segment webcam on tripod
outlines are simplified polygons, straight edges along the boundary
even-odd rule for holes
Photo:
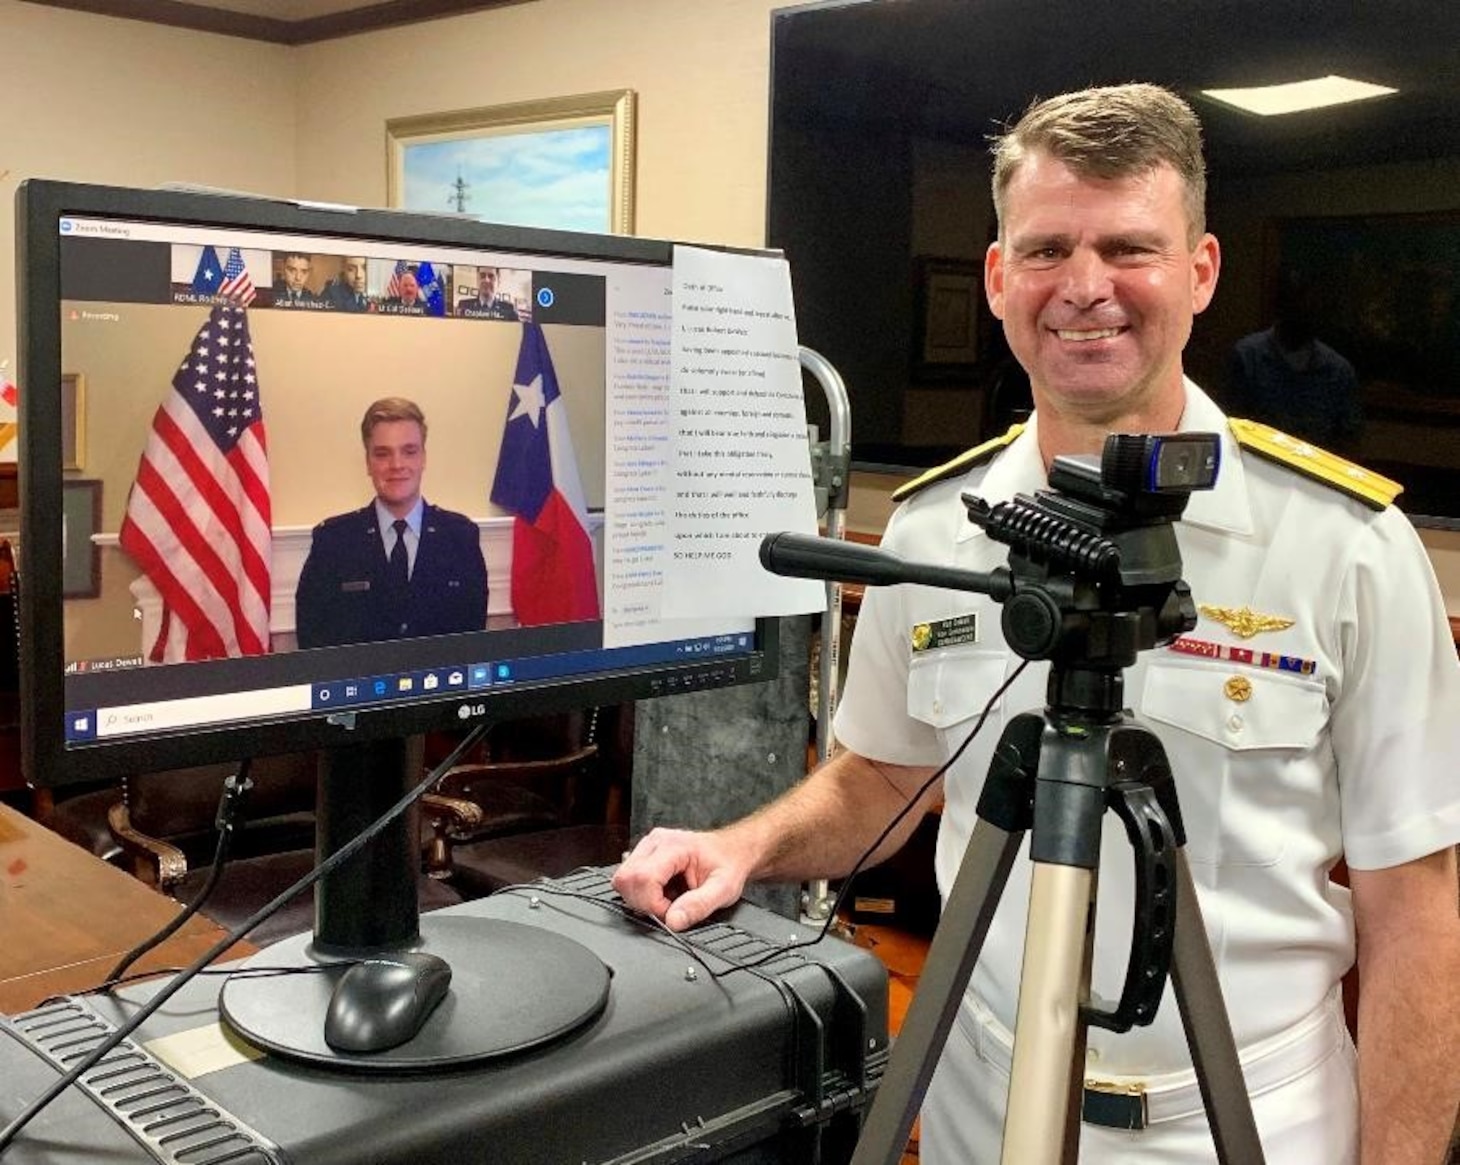
[[[1173,524],[1184,511],[1192,491],[1214,487],[1220,462],[1220,439],[1213,433],[1184,434],[1107,436],[1102,456],[1061,456],[1054,459],[1049,472],[1050,488],[992,505],[970,492],[961,495],[970,519],[994,539],[1008,545],[1011,594],[1003,600],[1002,626],[1010,647],[1024,658],[1098,667],[1129,667],[1138,653],[1194,627],[1197,613],[1181,576],[1181,560]]]
[[[1193,491],[1214,486],[1220,464],[1220,438],[1211,432],[1108,436],[1101,456],[1060,456],[1051,465],[1048,488],[992,505],[968,491],[962,495],[969,519],[1010,549],[1007,565],[984,573],[906,561],[891,552],[836,540],[783,533],[766,536],[760,550],[760,561],[771,573],[880,586],[906,583],[985,594],[1002,605],[1001,624],[1009,648],[1026,659],[1052,661],[1050,704],[1088,708],[1114,705],[1117,711],[1120,669],[1133,665],[1139,652],[1170,641],[1195,626],[1198,618],[1189,588],[1181,578],[1182,564],[1174,527]]]

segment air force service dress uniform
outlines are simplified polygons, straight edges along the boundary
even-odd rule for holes
[[[1355,1053],[1343,1023],[1338,985],[1356,953],[1349,893],[1326,875],[1341,854],[1354,869],[1390,867],[1460,842],[1460,670],[1428,558],[1405,516],[1387,505],[1390,484],[1266,429],[1229,419],[1189,380],[1181,429],[1222,433],[1222,461],[1215,489],[1193,493],[1178,531],[1184,574],[1202,611],[1199,626],[1175,646],[1144,652],[1126,673],[1125,702],[1162,739],[1175,774],[1194,879],[1268,1162],[1349,1165],[1358,1160]],[[999,605],[986,597],[915,586],[869,589],[860,614],[835,730],[841,744],[871,758],[900,765],[939,766],[965,738],[989,698],[1023,661],[1002,642]],[[1031,868],[1026,854],[1016,862],[924,1104],[920,1151],[928,1165],[997,1161],[1019,987]],[[1215,1153],[1170,986],[1154,1024],[1120,1035],[1090,1028],[1086,1089],[1115,1097],[1120,1128],[1083,1125],[1081,1165],[1210,1162]],[[959,493],[970,490],[993,504],[1046,486],[1035,418],[916,493],[893,516],[881,545],[908,560],[986,572],[1007,562],[1008,550],[968,521]],[[947,776],[936,862],[940,889],[950,891],[976,819],[975,806],[1001,727],[1018,712],[1043,707],[1047,664],[1031,664],[992,710],[983,730]],[[1124,832],[1109,818],[1103,829],[1093,990],[1118,998],[1129,942],[1134,866]]]
[[[360,510],[332,517],[317,525],[296,592],[296,622],[299,646],[305,648],[480,630],[485,626],[488,594],[487,576],[477,525],[466,516],[428,504],[423,507],[414,562],[404,588],[392,578],[376,507],[373,503]]]

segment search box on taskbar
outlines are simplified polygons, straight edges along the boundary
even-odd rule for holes
[[[304,684],[284,687],[102,708],[96,711],[96,736],[100,738],[189,727],[198,725],[310,710],[312,685]]]

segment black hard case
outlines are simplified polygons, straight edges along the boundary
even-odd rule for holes
[[[689,934],[705,962],[603,905],[616,901],[602,874],[578,874],[575,888],[600,901],[541,894],[535,907],[521,891],[450,908],[453,913],[545,926],[590,948],[612,971],[606,1010],[579,1030],[542,1049],[474,1068],[426,1074],[373,1077],[318,1069],[271,1056],[203,1075],[191,1083],[204,1100],[258,1135],[260,1149],[229,1158],[229,1165],[260,1165],[271,1160],[307,1165],[491,1162],[495,1165],[666,1165],[679,1162],[792,1163],[847,1162],[888,1054],[886,973],[873,955],[835,938],[720,977],[709,974],[815,937],[813,932],[744,902],[722,919]],[[73,1088],[35,1121],[3,1156],[5,1165],[162,1161],[92,1099]],[[57,1075],[21,1032],[36,1027],[42,1009],[0,1024],[0,1123],[9,1120]],[[214,1024],[219,979],[195,979],[134,1034],[134,1045]],[[80,1007],[113,1025],[124,1021],[150,993],[134,988],[117,999],[87,998]],[[206,1152],[186,1159],[206,1165]]]

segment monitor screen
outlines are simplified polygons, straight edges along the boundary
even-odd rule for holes
[[[667,409],[673,248],[665,242],[487,226],[461,217],[372,212],[188,192],[139,191],[31,181],[18,194],[22,441],[22,585],[26,776],[43,787],[256,754],[338,746],[495,719],[767,678],[774,672],[774,619],[662,617],[652,551],[663,530],[663,447],[653,421]]]
[[[807,3],[773,13],[767,241],[785,252],[795,277],[800,340],[837,366],[849,389],[854,461],[863,468],[932,466],[1007,429],[1032,408],[1031,389],[983,295],[983,260],[996,232],[988,139],[1010,126],[1034,99],[1089,87],[1145,80],[1171,88],[1191,104],[1202,122],[1208,173],[1206,220],[1221,246],[1221,275],[1211,305],[1197,317],[1184,356],[1184,370],[1231,414],[1258,420],[1390,477],[1405,487],[1396,504],[1418,525],[1460,529],[1460,76],[1455,67],[1460,7],[1381,0],[1360,5],[1120,3],[909,0],[903,3]]]

